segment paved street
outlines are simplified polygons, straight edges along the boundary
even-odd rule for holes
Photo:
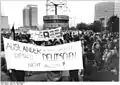
[[[27,77],[25,77],[25,81],[46,81],[47,79],[46,73],[39,73],[41,74],[37,74]]]
[[[35,73],[31,76],[29,76],[25,77],[25,81],[47,81],[47,73],[45,72],[40,72],[42,73],[38,72],[40,73]],[[1,81],[10,81],[10,80],[9,76],[8,76],[3,72],[1,72]],[[63,81],[68,81],[68,77],[66,76],[64,76],[63,79]]]
[[[90,76],[85,76],[84,79],[85,77],[85,81],[90,81],[88,80],[95,81],[113,81],[111,80],[116,81],[118,81],[118,75],[114,75],[113,73],[106,71],[102,71],[100,72],[96,72]],[[32,76],[25,77],[25,81],[39,81],[44,82],[45,81],[46,83],[47,79],[47,73],[45,72],[43,73],[42,71],[41,73],[32,75]],[[9,76],[8,76],[3,72],[1,72],[1,81],[10,81],[10,80]],[[62,81],[64,82],[65,81],[69,81],[68,76],[62,76]],[[82,78],[81,80],[79,76],[79,81],[83,81]]]

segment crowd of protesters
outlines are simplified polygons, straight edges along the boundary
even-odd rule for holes
[[[90,30],[84,31],[84,30],[80,32],[82,33],[72,33],[72,31],[70,31],[63,33],[63,39],[51,39],[47,41],[35,41],[30,39],[30,35],[28,34],[16,34],[15,36],[15,40],[21,42],[26,43],[30,43],[35,45],[44,46],[53,46],[68,43],[72,42],[81,41],[82,42],[83,54],[83,64],[84,70],[83,68],[79,74],[79,70],[70,70],[69,73],[69,80],[72,81],[79,81],[80,79],[80,78],[84,81],[102,81],[106,80],[111,81],[118,81],[119,67],[119,32],[114,33],[110,32],[102,32],[96,33]],[[48,77],[49,81],[62,81],[62,79],[61,75],[62,71],[52,71],[48,72]],[[24,81],[25,72],[24,71],[19,71],[12,70],[19,74],[21,72],[21,74],[16,76],[17,77],[19,77],[17,80]],[[5,66],[5,61],[3,58],[1,63],[2,67],[2,70],[6,72],[8,71],[6,70]],[[10,35],[8,34],[3,34],[4,37],[9,38]],[[54,74],[55,75],[54,78],[49,75],[52,74],[50,75]],[[113,77],[109,77],[110,74]],[[20,78],[24,78],[22,79],[18,79]],[[23,76],[21,75],[22,73],[23,75]],[[104,74],[101,73],[103,72]],[[83,77],[78,77],[81,76]],[[18,76],[22,76],[20,77]]]

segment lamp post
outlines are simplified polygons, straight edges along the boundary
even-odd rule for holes
[[[104,19],[105,18],[100,18],[101,26],[101,33],[103,30],[103,23],[102,23]]]

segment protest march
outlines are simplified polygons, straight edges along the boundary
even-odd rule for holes
[[[117,5],[117,1],[110,2],[98,1],[93,1],[89,3],[89,1],[75,1],[63,0],[44,0],[41,2],[40,0],[36,1],[19,1],[20,3],[14,1],[10,1],[12,2],[2,0],[2,10],[3,12],[0,20],[1,38],[1,52],[0,56],[1,62],[1,81],[6,82],[27,82],[31,81],[36,82],[36,81],[41,82],[65,82],[63,81],[72,82],[81,82],[86,81],[84,82],[99,81],[104,81],[119,82],[119,62],[120,58],[119,53],[119,17],[120,13],[118,14],[116,13],[120,7]],[[11,13],[10,14],[8,19],[8,16],[2,16],[5,14],[7,15],[7,13]],[[5,82],[1,85],[6,84]],[[46,11],[45,9],[46,6]]]
[[[64,81],[64,74],[67,73],[67,81],[91,81],[99,79],[93,76],[95,76],[99,75],[97,74],[102,74],[101,77],[104,73],[104,76],[107,75],[107,80],[111,80],[109,76],[113,76],[114,79],[111,79],[115,81],[119,78],[117,77],[118,71],[118,33],[107,33],[109,34],[103,33],[95,33],[92,31],[87,30],[89,31],[75,31],[63,32],[65,33],[60,32],[58,32],[63,34],[61,35],[53,38],[49,37],[47,39],[43,37],[35,37],[39,35],[37,35],[35,33],[30,33],[30,34],[29,38],[24,39],[24,41],[18,39],[15,33],[12,32],[12,39],[10,35],[10,39],[6,36],[3,37],[4,47],[4,58],[5,60],[2,65],[2,69],[10,78],[10,80],[15,81],[22,81],[26,80],[27,76],[31,76],[31,77],[37,73],[35,72],[44,72],[47,77],[44,81]],[[112,37],[113,35],[113,40],[108,38]],[[58,38],[60,37],[64,37],[62,39]],[[9,71],[13,71],[10,74]],[[46,30],[44,31],[49,31],[50,30]],[[105,47],[108,45],[108,48]],[[33,34],[35,34],[35,35],[34,37]],[[109,51],[106,50],[110,49],[109,50]],[[87,37],[89,36],[90,38]],[[19,75],[16,74],[21,74]],[[100,77],[99,78],[100,78],[104,78]]]
[[[23,43],[11,40],[4,38],[4,45],[7,64],[7,69],[12,69],[28,71],[47,71],[62,70],[66,70],[79,69],[83,69],[82,60],[82,53],[81,43],[80,41],[73,43],[56,46],[46,47],[41,46],[37,46],[30,44]],[[76,49],[78,45],[79,47],[80,48]],[[73,64],[74,62],[74,66]],[[10,55],[12,56],[9,56]]]

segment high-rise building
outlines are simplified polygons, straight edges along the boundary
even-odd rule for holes
[[[115,16],[120,17],[120,2],[114,2],[116,1],[112,2],[105,2],[99,3],[95,5],[95,20],[100,20],[103,26],[106,27],[107,27],[107,23],[111,16]],[[113,28],[109,29],[109,30],[113,30],[111,29]]]
[[[120,0],[119,2],[115,2],[115,12],[114,13],[119,16],[120,19]]]
[[[109,18],[114,15],[120,16],[120,3],[118,2],[101,2],[103,3],[99,3],[95,5],[95,18],[93,19],[98,20],[102,20],[105,27],[106,25],[106,24]]]
[[[105,19],[106,18],[107,19],[113,15],[114,15],[114,3],[112,2],[101,2],[103,3],[99,3],[95,5],[95,20],[99,20],[100,18],[104,18]]]
[[[0,23],[1,33],[6,33],[10,32],[10,27],[8,23],[8,16],[0,16]]]
[[[30,26],[30,21],[29,8],[27,7],[26,6],[23,10],[23,26]]]
[[[38,26],[38,10],[37,5],[27,5],[23,10],[23,26],[31,27]]]
[[[4,29],[8,29],[9,27],[8,20],[8,16],[1,16],[1,28]]]

